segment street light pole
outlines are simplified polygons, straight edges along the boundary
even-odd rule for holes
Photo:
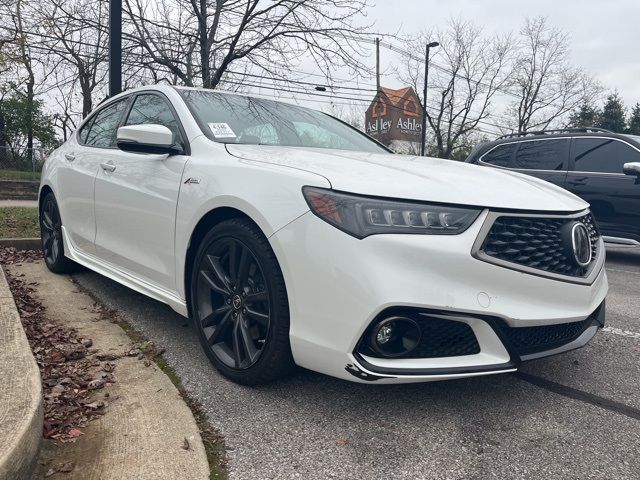
[[[121,37],[122,31],[122,0],[109,0],[109,96],[114,96],[121,92],[122,86],[122,41]]]
[[[425,60],[424,88],[423,95],[423,103],[422,108],[423,108],[421,140],[421,156],[425,156],[426,136],[427,114],[427,101],[428,79],[429,57],[430,53],[430,49],[439,46],[439,42],[431,42],[426,45]]]

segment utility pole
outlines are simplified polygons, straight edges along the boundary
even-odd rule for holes
[[[374,106],[374,110],[376,121],[376,138],[379,139],[380,135],[379,109],[380,97],[379,99],[380,91],[380,39],[376,38],[375,42],[376,48],[376,102]]]
[[[109,0],[109,96],[114,96],[121,92],[122,88],[122,0]]]
[[[431,42],[426,45],[425,64],[424,82],[423,101],[423,114],[422,121],[421,156],[425,156],[426,136],[427,114],[427,100],[428,80],[429,58],[430,53],[430,49],[439,46],[439,42]]]
[[[380,39],[376,38],[375,42],[376,46],[376,82],[377,90],[381,89],[380,88]]]

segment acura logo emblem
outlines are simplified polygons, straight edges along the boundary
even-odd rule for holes
[[[576,222],[573,226],[571,232],[572,249],[575,260],[578,265],[585,268],[591,262],[592,252],[592,247],[588,231],[586,227],[583,223]]]
[[[242,300],[240,296],[239,295],[235,295],[232,300],[233,307],[236,309],[240,309],[240,308],[242,305]]]

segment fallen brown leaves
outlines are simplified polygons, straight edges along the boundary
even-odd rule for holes
[[[93,341],[79,336],[77,330],[57,324],[46,317],[43,306],[33,297],[37,284],[26,282],[20,278],[7,274],[9,284],[33,353],[40,370],[42,380],[44,405],[44,414],[43,437],[64,442],[73,442],[84,433],[80,430],[92,419],[103,414],[108,402],[96,398],[96,391],[114,382],[113,373],[115,365],[106,360],[114,360],[118,356],[97,354],[97,350],[90,350]],[[6,264],[17,264],[27,261],[33,261],[39,258],[38,252],[18,251],[10,248],[0,249],[0,261]],[[70,464],[62,464],[53,468],[53,473],[66,471]]]
[[[0,264],[9,265],[23,263],[29,263],[40,260],[42,257],[42,252],[38,250],[18,250],[12,247],[0,248]]]
[[[55,465],[48,470],[45,475],[47,478],[59,472],[64,473],[68,473],[72,471],[75,467],[74,462],[67,462],[63,463],[59,463]]]

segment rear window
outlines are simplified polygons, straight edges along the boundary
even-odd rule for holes
[[[96,114],[89,131],[84,140],[88,146],[107,148],[115,147],[116,143],[116,130],[119,124],[122,114],[126,107],[129,99],[125,97],[105,107]]]
[[[513,155],[516,149],[517,145],[516,143],[511,143],[509,144],[499,145],[481,157],[481,161],[495,166],[504,167],[511,167]]]
[[[640,161],[640,152],[623,142],[609,138],[577,138],[575,141],[574,151],[575,171],[585,172],[608,173],[622,174],[624,164],[627,163]]]
[[[569,139],[547,139],[549,140],[526,141],[520,143],[514,161],[513,168],[520,169],[528,169],[558,171],[562,171],[567,169],[567,163],[569,148]]]

